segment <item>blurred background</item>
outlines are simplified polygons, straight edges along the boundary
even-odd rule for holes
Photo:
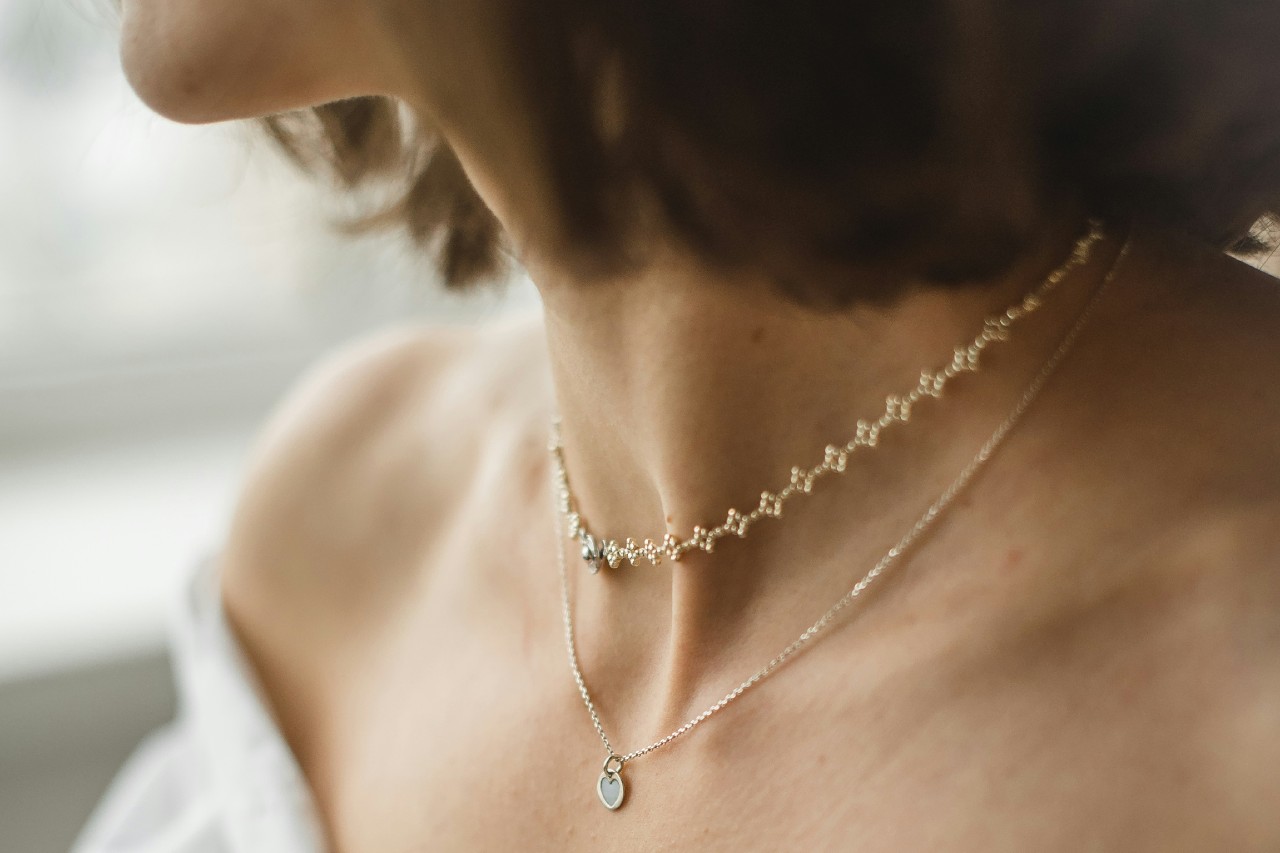
[[[503,290],[451,298],[433,283],[426,266],[391,238],[351,240],[335,233],[336,199],[292,170],[250,126],[182,127],[154,116],[131,94],[118,65],[114,13],[106,0],[0,0],[0,852],[65,851],[113,774],[143,734],[173,714],[173,695],[164,653],[165,608],[183,572],[220,542],[249,445],[270,407],[312,361],[347,338],[417,315],[455,324],[537,307],[532,286],[518,276]]]

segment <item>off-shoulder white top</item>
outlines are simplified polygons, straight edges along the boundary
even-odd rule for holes
[[[177,719],[148,737],[123,766],[76,842],[72,853],[319,853],[327,849],[310,792],[296,761],[266,705],[244,655],[228,625],[221,604],[215,559],[200,560],[183,584],[170,614],[171,650],[179,700]]]

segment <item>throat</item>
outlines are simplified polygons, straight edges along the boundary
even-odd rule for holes
[[[1003,421],[1079,317],[1118,251],[1097,233],[1085,243],[1074,230],[1055,235],[1006,278],[980,289],[912,291],[891,308],[862,307],[841,313],[814,314],[750,288],[690,279],[688,270],[670,269],[617,289],[546,293],[546,329],[560,417],[552,456],[567,570],[572,570],[581,636],[608,637],[609,657],[638,683],[661,681],[668,711],[704,696],[712,675],[740,671],[744,649],[768,659],[793,636],[779,635],[778,625],[804,627],[842,596],[910,531]]]

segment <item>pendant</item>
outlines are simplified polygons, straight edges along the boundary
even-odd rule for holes
[[[625,787],[621,776],[622,760],[619,756],[611,753],[605,761],[603,770],[597,782],[597,792],[601,801],[605,807],[611,810],[615,810],[621,806],[625,795]],[[616,762],[616,766],[610,766]]]

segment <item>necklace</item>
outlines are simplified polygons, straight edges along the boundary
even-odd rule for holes
[[[708,708],[665,736],[642,748],[619,755],[608,738],[588,689],[577,657],[576,642],[569,592],[566,554],[559,515],[556,515],[559,568],[565,641],[570,666],[581,697],[607,753],[596,787],[596,793],[605,807],[613,811],[622,805],[625,793],[622,771],[625,764],[664,746],[687,733],[724,708],[789,660],[817,636],[882,573],[897,561],[949,506],[989,459],[1037,396],[1058,365],[1070,350],[1117,272],[1131,245],[1131,238],[1125,242],[1105,276],[1055,350],[1043,365],[1010,412],[953,481],[904,534],[851,589],[770,661]],[[560,497],[558,476],[554,481],[556,497]],[[558,437],[552,441],[553,448],[558,445]]]
[[[758,505],[747,513],[730,507],[723,522],[712,527],[694,526],[691,535],[681,539],[668,531],[659,542],[647,537],[640,543],[629,537],[624,540],[596,538],[588,529],[570,487],[557,420],[553,421],[551,451],[555,470],[558,508],[566,520],[567,537],[580,542],[582,557],[594,575],[605,564],[616,569],[624,559],[633,567],[642,558],[657,566],[664,557],[675,562],[691,549],[713,552],[716,540],[731,533],[743,538],[755,522],[763,518],[780,518],[786,501],[797,495],[810,494],[817,479],[846,471],[848,456],[862,448],[876,448],[881,433],[896,423],[908,423],[914,405],[927,397],[940,397],[947,383],[961,373],[978,371],[983,350],[995,342],[1008,340],[1012,325],[1041,306],[1043,299],[1074,269],[1088,261],[1092,248],[1103,234],[1099,221],[1090,220],[1087,233],[1077,240],[1069,257],[1017,303],[985,319],[981,332],[967,345],[954,348],[951,362],[936,370],[922,370],[917,385],[905,394],[889,394],[879,419],[857,421],[855,434],[845,445],[827,445],[821,462],[811,467],[792,466],[788,483],[779,489],[762,491]]]

